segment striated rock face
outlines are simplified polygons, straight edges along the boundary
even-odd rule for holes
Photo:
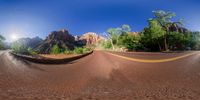
[[[84,34],[77,40],[81,41],[86,45],[92,45],[98,43],[100,41],[106,39],[104,38],[101,36],[100,36],[93,32],[89,32]]]
[[[42,53],[47,54],[51,52],[53,46],[57,44],[60,48],[64,50],[65,49],[70,49],[70,50],[74,49],[75,38],[71,35],[69,33],[67,30],[63,29],[63,30],[51,32],[47,38],[36,48],[34,49],[40,53]]]

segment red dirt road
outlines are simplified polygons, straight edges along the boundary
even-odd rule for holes
[[[169,62],[157,63],[144,63],[131,61],[114,56],[101,51],[95,51],[93,54],[66,64],[54,65],[37,64],[17,59],[12,56],[6,51],[0,51],[0,100],[200,100],[200,53],[193,55],[177,60]],[[144,55],[146,54],[138,54],[138,58],[143,59],[151,59],[155,59],[156,55],[152,54]],[[184,53],[179,54],[156,54],[159,56],[165,56],[161,58],[164,58],[174,57],[186,54]],[[134,57],[129,54],[122,54],[123,56]]]

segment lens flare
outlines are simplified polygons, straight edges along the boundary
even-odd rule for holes
[[[15,41],[19,38],[18,37],[16,34],[12,34],[11,36],[11,40],[14,41]]]

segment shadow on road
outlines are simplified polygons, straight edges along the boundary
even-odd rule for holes
[[[15,60],[25,65],[27,66],[25,67],[29,67],[28,68],[37,70],[41,71],[45,71],[45,70],[39,67],[32,65],[30,62],[18,57],[16,57],[12,55],[11,55]]]

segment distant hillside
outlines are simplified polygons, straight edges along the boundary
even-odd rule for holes
[[[40,53],[42,53],[46,54],[50,53],[53,47],[53,46],[57,44],[60,48],[64,50],[65,49],[70,49],[70,50],[74,49],[75,37],[70,34],[69,33],[67,30],[63,29],[64,30],[55,31],[51,32],[47,37],[40,45],[35,48],[35,50],[39,52]]]
[[[33,37],[35,38],[21,38],[14,42],[16,42],[22,44],[26,47],[29,47],[34,48],[40,44],[43,40],[42,39],[38,37]]]

